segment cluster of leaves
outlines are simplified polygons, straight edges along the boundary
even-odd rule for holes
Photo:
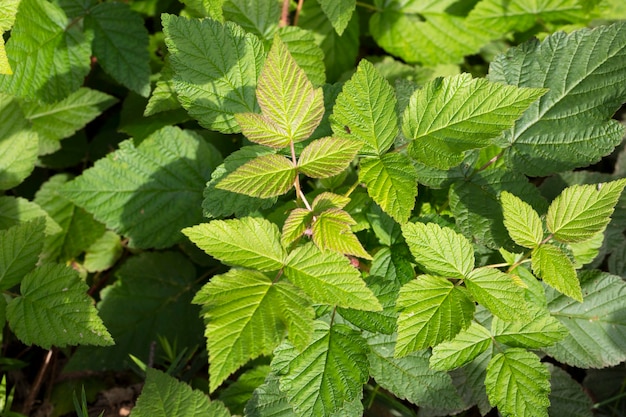
[[[584,369],[612,367],[626,360],[626,318],[623,307],[626,267],[626,201],[620,197],[626,184],[621,152],[612,175],[582,170],[619,148],[626,129],[612,117],[626,100],[626,12],[618,1],[510,1],[312,0],[296,3],[274,0],[185,0],[181,1],[8,0],[0,9],[0,102],[0,218],[0,319],[21,342],[46,348],[79,345],[64,370],[122,370],[134,363],[153,362],[156,339],[162,341],[159,351],[186,380],[197,374],[200,354],[181,367],[181,359],[205,340],[210,375],[205,393],[150,367],[133,415],[360,416],[381,387],[400,409],[414,403],[423,415],[448,415],[477,407],[483,416],[495,406],[503,416],[591,415],[591,400],[567,373],[543,359]],[[383,50],[390,55],[357,60],[359,50]],[[290,6],[294,25],[287,25]],[[86,292],[98,299],[97,309]]]

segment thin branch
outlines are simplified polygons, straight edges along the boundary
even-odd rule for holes
[[[296,189],[296,198],[302,200],[306,208],[310,211],[312,211],[312,209],[304,194],[301,189],[299,178],[299,174],[296,172],[296,177],[294,181],[294,185]],[[293,139],[290,143],[290,147],[293,166],[297,168],[297,159]]]
[[[37,396],[41,388],[42,383],[45,375],[52,361],[52,358],[57,349],[51,348],[47,353],[43,363],[39,371],[28,395],[24,403],[22,410],[22,414],[30,415]]]
[[[297,26],[299,18],[300,12],[301,12],[304,0],[299,0],[298,3],[295,14],[294,19],[293,25],[296,26]]]
[[[289,8],[290,0],[283,0],[281,18],[279,22],[279,27],[285,27],[289,25]]]
[[[499,160],[504,154],[504,150],[492,158],[486,163],[477,170],[477,172],[480,172],[486,169],[493,164]]]

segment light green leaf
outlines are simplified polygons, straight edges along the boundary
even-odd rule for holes
[[[317,0],[321,7],[321,8],[328,18],[335,29],[338,35],[342,35],[349,22],[356,7],[356,0]]]
[[[302,152],[298,161],[298,170],[308,176],[314,178],[327,178],[339,174],[348,167],[363,144],[353,140],[337,137],[326,137],[314,141],[307,145]]]
[[[269,277],[260,272],[248,270],[231,269],[227,274],[215,276],[199,291],[193,302],[203,306],[202,313],[207,326],[205,333],[209,353],[210,373],[210,391],[214,392],[228,376],[250,360],[264,354],[269,355],[282,339],[287,327],[285,317],[293,318],[300,316],[300,320],[309,319],[309,331],[315,314],[304,297],[300,296],[296,290],[288,284],[282,284],[283,291],[279,292]],[[283,302],[284,293],[289,295],[287,303]],[[288,315],[282,310],[286,308],[291,310]]]
[[[463,236],[448,228],[443,228],[434,223],[425,224],[421,223],[407,223],[402,226],[402,231],[410,250],[418,264],[427,272],[444,276],[463,279],[474,269],[474,251],[469,241]]]
[[[555,318],[546,312],[540,311],[528,320],[520,321],[511,321],[505,322],[495,317],[492,322],[492,333],[496,341],[512,346],[533,349],[550,346],[563,339],[568,335],[567,329]]]
[[[359,180],[366,184],[368,193],[375,202],[388,214],[401,224],[407,222],[415,205],[415,199],[417,195],[417,175],[411,162],[406,155],[398,153],[387,153],[378,158],[363,158],[360,163]]]
[[[105,110],[117,102],[115,98],[107,94],[86,88],[81,88],[60,102],[49,104],[42,104],[35,102],[21,102],[20,104],[25,116],[32,124],[32,129],[43,139],[51,141],[57,141],[71,136],[98,116]]]
[[[465,73],[455,76],[435,79],[413,93],[403,114],[402,130],[405,137],[411,140],[409,147],[409,154],[423,164],[441,169],[447,169],[460,164],[464,157],[464,152],[473,149],[486,147],[506,129],[510,127],[530,105],[545,93],[546,89],[523,89],[490,82],[483,78],[473,79],[470,74]]]
[[[0,32],[2,32],[10,30],[14,23],[16,14],[21,0],[4,0],[0,6]]]
[[[114,342],[98,315],[92,300],[86,293],[88,287],[80,278],[77,272],[63,265],[44,264],[27,274],[22,280],[20,290],[21,295],[11,300],[7,306],[7,317],[10,327],[18,338],[25,344],[35,344],[48,350],[53,345],[60,347],[79,344],[105,346],[112,345]]]
[[[168,56],[166,56],[156,84],[146,105],[143,115],[147,117],[151,116],[157,113],[182,108],[177,98],[176,92],[172,80],[174,73],[169,60]]]
[[[278,24],[280,20],[281,6],[280,0],[224,0],[222,8],[224,19],[230,21],[235,22],[243,28],[247,32],[252,33],[265,40],[271,40],[278,27]]]
[[[485,384],[490,403],[497,407],[504,417],[548,417],[547,409],[550,404],[548,397],[550,390],[550,374],[535,354],[519,348],[513,348],[501,353],[496,354],[489,363],[485,380]]]
[[[462,366],[470,362],[487,349],[492,343],[490,332],[485,328],[476,322],[472,322],[469,327],[457,334],[455,338],[450,341],[441,343],[434,347],[430,359],[430,367],[435,370],[448,371]]]
[[[350,197],[345,196],[336,194],[329,192],[322,192],[316,196],[311,204],[312,208],[315,213],[320,213],[325,210],[334,208],[337,209],[342,209],[346,207],[351,201]]]
[[[381,387],[389,391],[399,398],[407,400],[419,406],[440,409],[448,409],[461,408],[463,404],[461,399],[454,388],[450,376],[445,372],[434,370],[429,367],[429,351],[423,350],[411,353],[401,358],[394,357],[394,349],[395,335],[373,335],[367,338],[370,349],[368,356],[371,375]]]
[[[0,289],[7,290],[19,283],[26,274],[35,268],[41,251],[43,247],[44,232],[45,226],[45,217],[39,217],[31,221],[22,223],[5,230],[0,230],[0,241],[2,244],[0,247]]]
[[[31,128],[17,102],[11,96],[5,95],[0,93],[0,190],[5,190],[10,189],[21,183],[24,179],[28,177],[33,170],[37,160],[39,139],[37,135]]]
[[[306,231],[310,224],[314,214],[307,209],[299,208],[294,208],[289,214],[284,223],[281,235],[281,242],[283,247],[287,248],[295,242],[299,240]]]
[[[0,196],[0,229],[6,229],[17,224],[40,217],[45,217],[45,232],[47,236],[53,235],[62,232],[61,228],[51,216],[37,204],[29,201],[21,197]]]
[[[223,10],[222,10],[225,0],[180,0],[185,5],[194,13],[201,17],[209,17],[217,21],[223,21]]]
[[[254,35],[248,34],[235,24],[228,22],[223,24],[212,19],[194,20],[163,13],[162,18],[165,41],[170,53],[170,61],[175,73],[173,80],[180,102],[186,110],[206,128],[228,133],[236,132],[240,130],[234,119],[234,113],[256,112],[258,108],[255,95],[256,84],[263,63],[264,51],[262,44]]]
[[[167,417],[176,415],[181,416],[193,417],[210,416],[214,417],[231,416],[221,405],[224,414],[217,414],[216,403],[211,403],[209,397],[201,391],[192,389],[190,385],[179,381],[173,377],[153,368],[147,368],[146,373],[146,379],[141,394],[138,398],[132,412],[133,417]]]
[[[382,307],[372,292],[366,286],[360,275],[359,271],[351,265],[350,261],[344,256],[334,252],[322,252],[311,243],[297,248],[290,253],[285,266],[284,272],[288,279],[310,296],[315,303],[322,303],[360,310],[373,311],[381,311]]]
[[[493,268],[484,267],[475,269],[468,274],[464,282],[467,288],[474,299],[479,303],[486,307],[496,316],[506,321],[512,321],[522,319],[528,316],[528,306],[524,297],[524,288],[515,281],[512,276]]]
[[[363,153],[382,156],[392,146],[399,131],[396,112],[397,100],[393,88],[382,76],[368,60],[362,60],[359,64],[355,73],[344,85],[342,91],[336,99],[331,118],[331,126],[336,136],[356,138],[364,143]]]
[[[64,187],[62,195],[94,215],[97,220],[105,223],[107,227],[130,238],[130,246],[145,248],[152,247],[161,248],[171,246],[182,238],[181,229],[201,221],[202,217],[200,206],[204,185],[209,180],[211,171],[220,163],[219,152],[194,132],[182,130],[176,127],[167,126],[152,134],[136,147],[131,139],[120,143],[120,149],[102,159]]]
[[[0,74],[8,75],[12,75],[13,73],[9,62],[6,53],[4,38],[2,36],[2,31],[0,31]]]
[[[547,228],[554,234],[554,238],[563,242],[580,242],[592,238],[595,234],[604,230],[609,222],[615,206],[626,184],[626,178],[597,185],[576,185],[566,188],[550,205],[546,218]]]
[[[270,371],[270,365],[258,365],[241,373],[236,380],[222,390],[219,395],[218,399],[223,402],[226,407],[235,415],[244,415],[244,408],[251,398],[254,391],[265,383]],[[246,413],[246,417],[250,417],[250,413]]]
[[[239,219],[223,220],[218,220],[183,229],[183,233],[200,248],[210,255],[229,265],[257,269],[261,271],[276,271],[283,266],[286,254],[280,243],[280,233],[276,225],[263,218],[244,217]]]
[[[557,247],[550,244],[544,244],[534,249],[531,256],[533,272],[547,284],[562,293],[580,302],[584,301],[581,290],[580,283],[577,277],[573,264],[566,254]]]
[[[563,416],[576,417],[593,417],[593,402],[590,396],[579,383],[574,380],[566,371],[550,363],[545,363],[551,374],[551,379],[550,406],[548,410],[550,417],[559,417]]]
[[[255,158],[245,163],[236,169],[216,184],[216,188],[259,198],[268,198],[278,196],[286,193],[293,187],[297,172],[294,163],[285,157],[280,155],[272,154],[266,154]]]
[[[362,385],[368,380],[367,345],[359,334],[346,326],[335,324],[331,326],[317,320],[312,342],[300,353],[291,348],[275,351],[276,360],[285,362],[284,368],[280,372],[280,390],[284,392],[297,415],[331,415],[362,394]]]
[[[585,265],[593,262],[597,259],[601,249],[603,249],[603,257],[605,255],[603,245],[605,238],[604,231],[597,233],[587,240],[580,242],[567,244],[572,255],[575,269],[580,269]],[[609,238],[607,235],[607,243],[609,242]],[[592,265],[592,266],[596,266],[595,262]]]
[[[626,360],[626,309],[623,308],[626,295],[626,284],[621,277],[597,271],[589,271],[581,274],[581,278],[584,300],[581,304],[549,288],[545,289],[551,314],[559,320],[569,331],[569,335],[563,340],[551,347],[546,348],[545,351],[560,362],[582,368],[601,368],[615,365]]]
[[[328,209],[317,215],[311,229],[313,242],[322,250],[331,250],[343,254],[351,255],[370,260],[373,259],[363,247],[356,236],[351,230],[351,226],[356,224],[353,218],[346,212],[340,209]]]
[[[525,87],[546,87],[550,91],[531,106],[499,140],[500,147],[505,147],[504,160],[511,169],[533,176],[546,176],[552,173],[589,165],[611,152],[622,140],[625,128],[618,122],[610,119],[623,102],[626,95],[626,85],[622,82],[626,75],[626,67],[622,65],[626,55],[626,23],[622,22],[608,26],[600,26],[592,30],[584,29],[568,34],[558,32],[546,38],[543,42],[531,41],[498,56],[490,65],[489,80]]]
[[[150,74],[148,46],[149,42],[148,33],[141,16],[124,3],[101,3],[90,9],[85,18],[86,27],[94,30],[93,52],[102,68],[118,82],[144,97],[148,97],[150,93]]]
[[[537,247],[543,239],[543,228],[541,220],[539,216],[532,206],[522,200],[518,197],[504,190],[500,195],[500,201],[502,205],[504,224],[508,231],[511,237],[517,244],[531,249]]]
[[[21,0],[11,35],[6,45],[6,52],[14,75],[0,75],[0,90],[18,97],[47,102],[60,101],[79,88],[90,69],[91,41],[93,34],[88,31],[84,33],[80,25],[69,25],[67,16],[59,7],[43,0]]]
[[[281,39],[298,65],[305,73],[310,82],[316,87],[323,86],[326,80],[324,61],[324,52],[315,42],[314,34],[310,31],[297,26],[287,26],[279,29],[278,34]]]
[[[112,267],[122,255],[124,249],[122,245],[120,236],[110,231],[106,231],[102,236],[86,249],[83,266],[89,272],[98,272],[106,270]]]
[[[398,338],[395,350],[395,356],[403,356],[415,351],[437,345],[443,341],[452,339],[462,330],[470,326],[474,312],[475,306],[462,287],[456,286],[446,279],[428,275],[421,275],[401,288],[397,302],[397,306],[400,312],[398,319]]]

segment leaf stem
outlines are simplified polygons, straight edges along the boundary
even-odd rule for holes
[[[476,172],[480,172],[486,169],[493,164],[499,160],[504,154],[504,150],[501,151],[503,152],[501,152],[492,158],[486,163],[477,170]]]
[[[299,18],[300,13],[302,9],[304,0],[298,0],[298,4],[295,12],[293,24],[295,26],[297,26]]]
[[[279,27],[285,27],[289,25],[289,8],[290,0],[283,0],[281,16],[279,23]]]
[[[56,351],[56,348],[52,347],[47,353],[43,363],[38,373],[29,393],[27,398],[24,403],[22,410],[22,414],[30,415],[37,396],[39,392],[45,375],[52,361],[52,358]]]
[[[357,188],[360,183],[360,182],[357,178],[357,181],[350,187],[346,193],[344,193],[344,197],[349,197],[353,191]]]
[[[380,12],[381,10],[374,6],[363,2],[357,1],[356,4],[356,6],[362,7],[369,10],[376,12]]]
[[[296,198],[302,200],[306,208],[310,211],[312,211],[312,209],[304,194],[301,189],[299,178],[299,173],[297,173],[294,181],[294,185],[296,189]],[[293,166],[297,168],[297,159],[295,150],[295,146],[293,140],[290,141],[290,147]]]

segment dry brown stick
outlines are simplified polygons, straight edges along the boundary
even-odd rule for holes
[[[289,8],[290,0],[283,0],[282,10],[281,17],[279,24],[280,27],[285,27],[289,25]]]
[[[304,0],[298,0],[298,3],[295,14],[294,19],[293,25],[296,26],[297,26],[300,13],[302,9]]]
[[[37,396],[41,387],[44,377],[52,361],[52,358],[57,349],[51,348],[47,353],[43,363],[39,371],[28,395],[24,403],[22,410],[22,414],[30,415]]]

